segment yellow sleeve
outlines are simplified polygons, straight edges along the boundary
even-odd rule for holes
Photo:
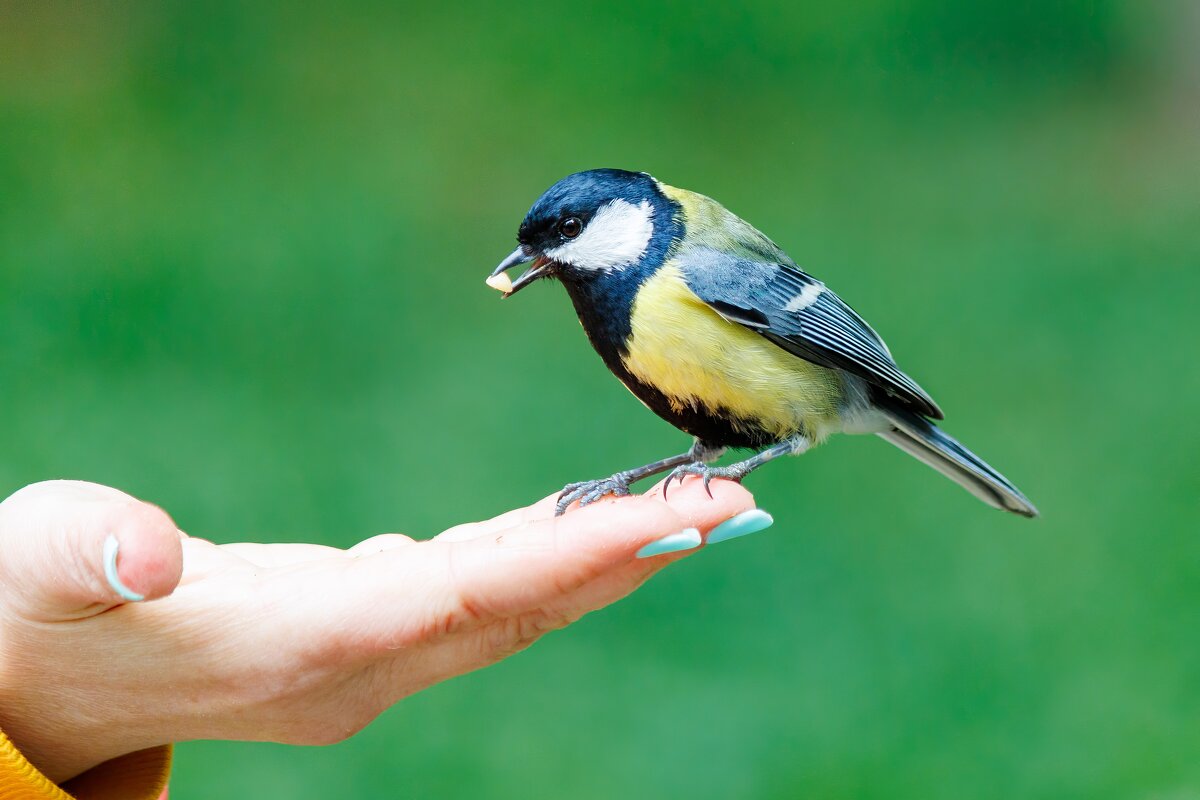
[[[29,763],[5,734],[0,730],[0,800],[158,800],[166,786],[172,760],[172,747],[168,745],[135,752],[104,763],[64,783],[61,788],[52,782]]]

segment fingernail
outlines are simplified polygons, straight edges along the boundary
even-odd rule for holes
[[[121,581],[117,569],[117,559],[119,547],[119,543],[114,535],[109,534],[103,544],[103,557],[105,576],[112,589],[125,600],[131,602],[140,602],[145,599],[144,595],[131,590]]]
[[[695,528],[688,528],[682,531],[667,536],[645,545],[637,551],[636,558],[643,558],[692,549],[699,546],[701,542],[700,532]]]
[[[741,513],[725,521],[713,529],[706,540],[710,545],[764,530],[772,525],[774,521],[770,514],[760,509],[752,509]]]

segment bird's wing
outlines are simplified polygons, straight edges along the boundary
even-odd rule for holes
[[[817,280],[797,268],[780,251],[778,260],[764,260],[761,246],[750,252],[734,254],[711,248],[695,248],[675,258],[691,291],[723,317],[749,328],[790,353],[822,366],[841,369],[856,375],[900,401],[900,405],[930,418],[943,419],[943,414],[931,397],[896,365],[885,343],[853,309]]]

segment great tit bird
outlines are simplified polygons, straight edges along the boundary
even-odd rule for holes
[[[519,246],[492,273],[487,283],[509,296],[542,278],[557,278],[565,287],[588,338],[607,366],[645,406],[695,439],[690,451],[598,480],[567,484],[558,500],[558,515],[577,499],[582,506],[608,495],[626,495],[632,482],[671,470],[663,489],[688,475],[739,480],[777,456],[801,454],[834,432],[877,434],[946,475],[991,506],[1032,518],[1038,511],[1010,481],[930,421],[944,418],[934,399],[897,366],[883,340],[854,310],[822,283],[805,272],[762,233],[708,197],[662,183],[646,173],[599,169],[573,174],[552,185],[533,205],[518,229]],[[753,448],[758,454],[728,466],[710,465],[729,448]],[[521,264],[531,264],[514,282],[506,272]]]

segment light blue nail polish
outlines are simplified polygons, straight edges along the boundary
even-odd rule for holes
[[[764,530],[772,525],[774,521],[770,514],[760,509],[752,509],[741,513],[727,520],[716,527],[710,532],[707,541],[710,545]]]
[[[121,581],[117,569],[117,557],[120,544],[114,535],[109,534],[103,544],[103,557],[105,576],[112,589],[125,600],[131,602],[140,602],[145,599],[144,595],[138,593],[131,590]]]
[[[636,554],[636,558],[644,558],[692,549],[699,546],[701,542],[700,532],[695,528],[688,528],[677,533],[671,534],[648,544],[639,549]]]

